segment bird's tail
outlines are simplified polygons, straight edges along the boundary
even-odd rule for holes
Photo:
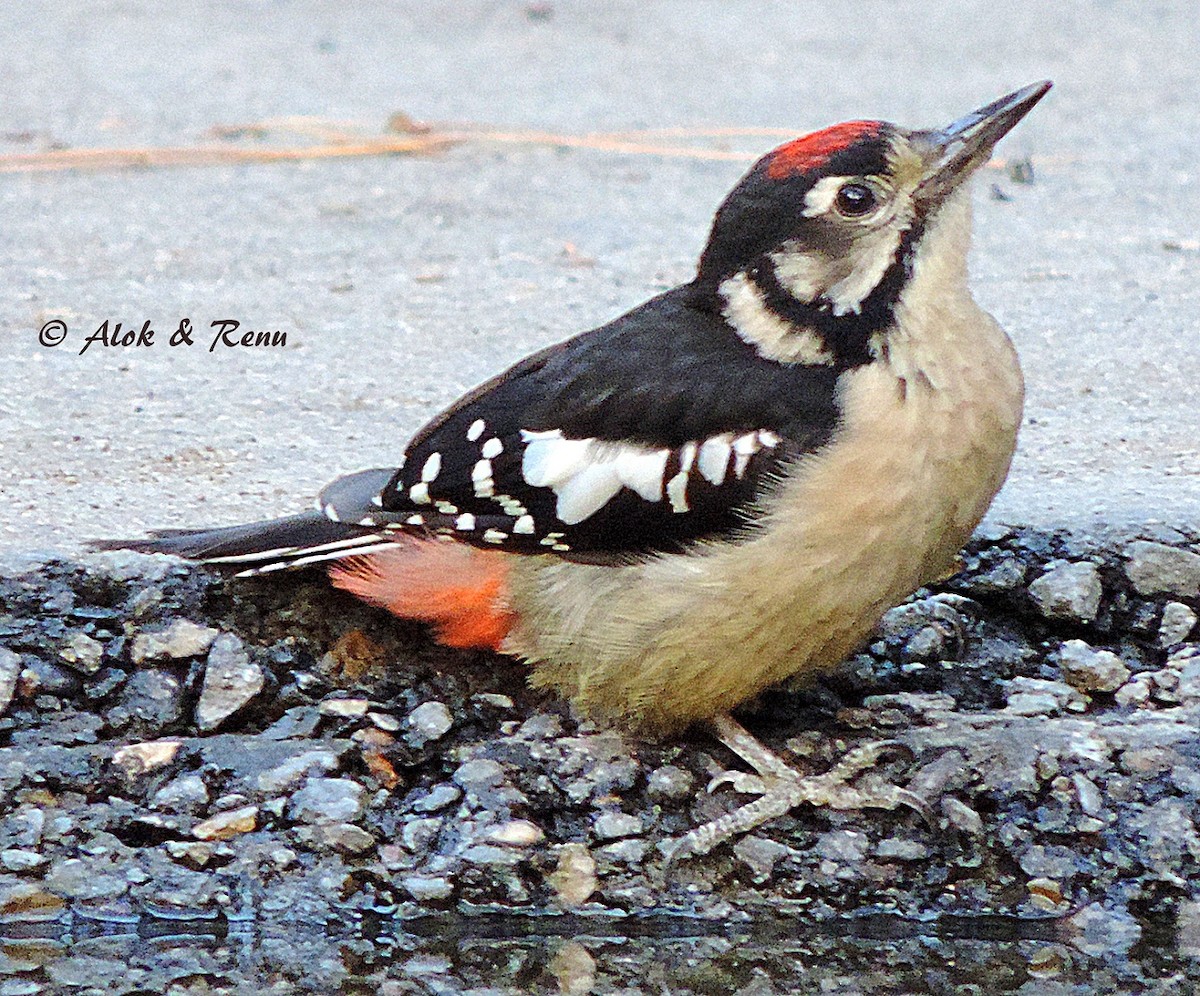
[[[323,489],[318,499],[318,510],[281,518],[222,528],[191,530],[155,530],[148,538],[93,541],[93,549],[108,550],[125,549],[148,553],[162,553],[212,564],[235,566],[248,565],[234,576],[245,577],[396,548],[412,541],[401,533],[384,534],[375,518],[382,513],[377,496],[394,472],[388,468],[376,468],[341,477]]]
[[[97,550],[125,549],[148,553],[162,553],[218,565],[247,565],[234,576],[245,577],[390,549],[409,541],[404,537],[388,538],[369,528],[331,520],[322,512],[313,511],[276,519],[216,529],[154,531],[149,538],[99,541],[90,544]]]

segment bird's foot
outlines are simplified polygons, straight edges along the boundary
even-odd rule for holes
[[[790,811],[802,803],[839,809],[911,807],[929,819],[932,813],[925,800],[904,788],[882,782],[859,788],[851,783],[858,775],[874,766],[881,755],[899,745],[893,741],[881,741],[850,749],[829,771],[819,775],[803,775],[766,747],[729,715],[720,715],[711,722],[718,739],[758,773],[727,771],[714,778],[708,785],[709,792],[726,783],[739,793],[759,795],[758,799],[688,832],[671,843],[666,852],[666,865],[682,859],[706,854],[718,845],[756,828]]]

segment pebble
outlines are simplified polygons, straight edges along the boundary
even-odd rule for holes
[[[203,779],[197,775],[191,774],[173,779],[157,791],[151,798],[151,806],[156,809],[178,812],[190,812],[208,804],[209,794]]]
[[[450,880],[444,877],[412,875],[400,878],[400,884],[416,902],[424,902],[449,898],[453,893],[453,886]]]
[[[91,674],[99,670],[103,653],[103,645],[96,640],[84,633],[75,633],[67,643],[60,649],[59,656],[62,660],[71,665],[80,671]]]
[[[128,745],[120,748],[113,754],[113,762],[124,770],[127,776],[134,777],[170,764],[176,757],[182,744],[181,740],[159,740]]]
[[[540,827],[528,820],[511,820],[488,832],[487,839],[493,843],[521,847],[527,847],[539,843],[545,838],[545,834]]]
[[[260,773],[256,782],[258,789],[267,794],[274,795],[286,792],[310,775],[326,774],[336,769],[338,765],[337,755],[331,751],[323,749],[315,749],[306,751],[274,767]]]
[[[236,635],[225,633],[214,639],[208,654],[200,696],[195,712],[195,720],[200,732],[210,732],[253,700],[264,689],[265,675],[261,666],[252,661],[241,640]]]
[[[165,848],[172,859],[194,869],[200,869],[206,866],[212,858],[215,848],[213,844],[205,841],[166,841]]]
[[[641,818],[633,815],[617,811],[602,812],[593,823],[593,832],[598,840],[611,840],[639,835],[643,832],[644,827]]]
[[[1096,650],[1084,641],[1076,639],[1063,642],[1057,653],[1057,661],[1066,683],[1083,692],[1112,692],[1124,685],[1131,675],[1131,671],[1117,655],[1107,650]]]
[[[876,845],[875,852],[876,856],[883,860],[902,861],[923,861],[929,857],[929,848],[920,842],[898,838],[885,838]]]
[[[1098,612],[1103,592],[1099,569],[1095,563],[1083,561],[1053,566],[1028,586],[1029,594],[1042,615],[1049,619],[1060,619],[1083,623],[1093,622]]]
[[[462,797],[462,792],[456,787],[448,783],[440,783],[432,788],[429,792],[414,802],[412,807],[414,811],[425,813],[437,812],[459,801]]]
[[[761,884],[769,880],[778,861],[790,852],[787,846],[756,834],[750,834],[739,839],[733,846],[733,852],[738,859],[749,868],[756,883]]]
[[[983,828],[983,822],[979,813],[974,809],[956,798],[949,796],[943,799],[941,805],[942,811],[950,825],[963,832],[973,836],[981,835]]]
[[[33,870],[39,868],[48,863],[49,858],[37,852],[18,849],[7,849],[0,852],[0,863],[8,870],[19,873]]]
[[[357,855],[366,853],[375,847],[376,840],[370,833],[350,823],[339,823],[335,824],[322,824],[301,828],[296,836],[303,843],[314,845],[323,850],[331,850],[346,854]]]
[[[184,706],[183,688],[180,680],[173,675],[161,670],[145,670],[134,673],[124,685],[117,704],[107,714],[108,723],[116,727],[122,727],[135,720],[153,731],[181,720]]]
[[[653,770],[648,777],[647,792],[650,798],[661,801],[680,800],[693,795],[695,790],[695,778],[688,770],[672,765],[665,765]]]
[[[366,716],[370,710],[370,703],[367,699],[349,698],[336,698],[322,701],[319,706],[320,715],[343,718],[357,718]]]
[[[302,788],[293,795],[288,805],[289,816],[296,821],[315,824],[334,823],[350,823],[360,818],[365,810],[366,800],[366,789],[360,784],[349,779],[310,777]]]
[[[131,651],[131,659],[138,664],[148,661],[194,657],[207,653],[221,631],[214,628],[202,626],[185,619],[176,619],[162,630],[140,632],[134,639]]]
[[[1124,553],[1127,560],[1124,571],[1138,593],[1147,596],[1163,594],[1190,599],[1200,598],[1200,555],[1163,544],[1146,541],[1136,541],[1126,547]]]
[[[1018,715],[1051,715],[1063,710],[1078,712],[1085,711],[1089,699],[1066,682],[1020,677],[1007,681],[1006,709]]]
[[[227,839],[256,830],[259,806],[250,805],[237,809],[220,813],[196,825],[192,830],[192,834],[199,840],[206,841]]]
[[[467,791],[479,792],[499,786],[505,779],[505,772],[502,764],[490,759],[474,759],[461,764],[452,775],[453,781]]]
[[[417,747],[441,738],[452,728],[453,722],[450,710],[444,703],[436,701],[428,701],[415,708],[408,716],[406,721],[411,731],[408,740]]]
[[[0,716],[6,712],[13,699],[22,669],[21,659],[19,655],[5,647],[0,647]]]
[[[1168,647],[1186,640],[1194,629],[1198,620],[1197,613],[1183,603],[1171,601],[1164,606],[1159,628],[1158,639],[1160,647]]]
[[[560,904],[569,907],[581,906],[595,891],[598,885],[595,861],[585,845],[578,843],[563,844],[558,850],[556,866],[553,872],[547,876],[547,880]]]

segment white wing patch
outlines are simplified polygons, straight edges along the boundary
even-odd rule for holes
[[[521,430],[525,447],[522,459],[522,475],[529,486],[550,488],[557,496],[555,512],[562,524],[575,525],[598,512],[625,487],[650,502],[667,500],[676,514],[690,511],[686,490],[692,474],[697,473],[715,487],[725,482],[731,469],[738,479],[744,477],[750,458],[760,450],[777,446],[783,439],[767,429],[735,437],[730,432],[699,442],[689,442],[679,449],[679,468],[667,481],[666,474],[672,450],[594,439],[567,439],[560,430],[539,431]]]

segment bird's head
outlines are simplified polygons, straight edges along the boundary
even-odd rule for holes
[[[996,143],[1039,101],[1052,84],[1043,81],[1013,92],[938,130],[909,130],[886,122],[866,120],[838,124],[787,143],[761,158],[720,205],[701,261],[695,285],[718,296],[727,320],[766,355],[788,362],[817,362],[854,361],[872,333],[886,327],[932,223],[977,168],[987,161]],[[775,320],[817,332],[805,342],[790,340]],[[965,240],[959,239],[945,249],[965,257]]]

